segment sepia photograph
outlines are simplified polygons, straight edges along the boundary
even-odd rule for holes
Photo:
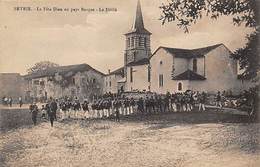
[[[260,68],[259,57],[260,51],[259,37],[260,15],[260,0],[73,0],[0,0],[0,167],[260,167],[260,121],[259,96]]]

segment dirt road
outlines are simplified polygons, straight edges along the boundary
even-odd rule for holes
[[[180,123],[155,121],[135,122],[126,120],[119,123],[106,120],[70,120],[63,122],[55,122],[55,126],[51,128],[48,122],[44,122],[34,127],[30,126],[11,130],[0,135],[0,161],[3,166],[12,166],[16,167],[23,166],[50,166],[54,167],[63,166],[84,166],[102,167],[107,166],[118,167],[138,167],[142,166],[149,167],[157,166],[168,167],[205,167],[218,167],[222,166],[243,167],[258,167],[260,163],[259,139],[260,129],[260,124],[232,123]]]

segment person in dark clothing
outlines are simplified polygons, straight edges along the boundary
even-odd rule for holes
[[[56,112],[57,112],[58,107],[57,102],[53,99],[51,97],[50,108],[51,112],[53,112],[54,119],[57,120]]]
[[[142,113],[143,115],[144,111],[144,102],[142,98],[143,97],[139,98],[139,100],[137,102],[137,107],[138,111]]]
[[[58,106],[57,108],[57,104],[55,100],[51,98],[50,107],[49,120],[50,118],[51,125],[53,128],[53,121],[56,120],[57,120],[56,113]]]
[[[38,108],[36,104],[37,103],[34,103],[29,106],[30,111],[32,114],[32,120],[34,125],[36,125],[37,121]]]
[[[154,96],[151,96],[150,101],[150,113],[153,109],[154,114],[156,112],[155,109],[155,104],[156,106],[155,102],[156,103],[154,98],[152,97]]]
[[[82,108],[84,112],[84,118],[86,118],[86,112],[89,112],[89,106],[88,108],[89,103],[88,103],[87,99],[84,99],[84,102],[82,104]]]
[[[220,109],[222,109],[222,105],[221,100],[222,98],[220,92],[219,90],[216,96],[216,107]]]
[[[119,110],[121,103],[117,98],[114,102],[115,114],[115,121],[118,122],[120,121],[120,115]]]
[[[159,111],[160,112],[164,111],[163,110],[163,101],[160,95],[158,98],[158,99],[157,103]]]
[[[145,111],[146,113],[150,113],[151,109],[150,98],[148,97],[146,97],[145,102]]]

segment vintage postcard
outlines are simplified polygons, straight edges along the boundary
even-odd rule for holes
[[[259,82],[260,78],[259,49],[259,0],[73,0],[0,0],[0,167],[124,167],[260,167]]]

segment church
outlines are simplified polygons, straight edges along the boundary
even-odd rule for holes
[[[212,92],[213,93],[219,91],[228,91],[238,93],[247,88],[251,85],[246,81],[240,80],[238,76],[239,72],[239,66],[238,62],[230,57],[231,51],[223,44],[217,44],[200,48],[188,49],[169,47],[159,46],[152,54],[150,42],[152,33],[145,28],[140,1],[138,0],[135,18],[133,25],[130,31],[124,34],[125,38],[124,66],[119,69],[108,73],[105,77],[104,92],[118,93],[117,92],[147,91],[159,93],[174,92],[184,92],[188,90]]]

